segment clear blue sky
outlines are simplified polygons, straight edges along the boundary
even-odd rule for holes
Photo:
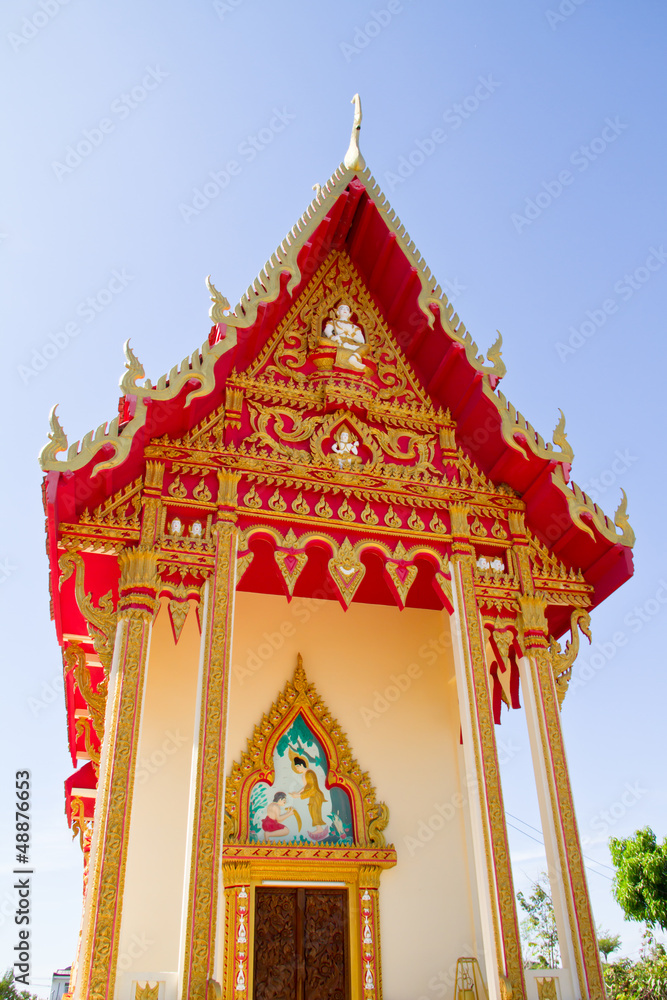
[[[0,577],[6,710],[0,788],[4,797],[0,843],[0,969],[11,963],[11,781],[16,768],[30,767],[34,784],[34,976],[41,985],[73,957],[79,920],[81,859],[64,823],[62,781],[70,771],[61,691],[52,689],[62,667],[49,614],[37,454],[46,437],[48,409],[56,401],[71,442],[115,415],[127,336],[153,381],[200,345],[208,333],[206,274],[234,303],[312,198],[311,185],[330,176],[347,149],[355,90],[363,100],[362,148],[368,164],[481,348],[487,348],[501,329],[508,372],[502,390],[547,439],[563,407],[575,456],[574,477],[612,515],[624,488],[637,537],[635,578],[593,615],[595,661],[565,701],[563,716],[580,827],[593,861],[609,864],[606,840],[650,823],[661,838],[667,833],[664,768],[666,688],[662,637],[667,617],[663,466],[667,224],[665,209],[665,6],[657,1],[567,0],[433,2],[410,0],[325,4],[236,0],[102,4],[99,0],[6,0],[0,13],[3,135],[0,265],[3,307],[5,467]],[[504,769],[508,810],[538,828],[526,737],[515,717],[499,734],[513,746]],[[589,876],[597,920],[622,936],[626,954],[636,952],[640,934],[610,901],[607,868]],[[538,843],[512,829],[517,884],[544,867]],[[240,167],[226,182],[230,160]]]

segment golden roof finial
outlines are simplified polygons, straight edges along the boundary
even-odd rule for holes
[[[355,104],[355,109],[350,144],[343,162],[345,167],[350,170],[363,170],[365,166],[365,161],[360,151],[359,142],[359,135],[361,126],[362,116],[361,103],[359,94],[358,93],[353,96],[351,103]]]
[[[44,469],[44,463],[48,462],[57,461],[57,454],[68,449],[68,439],[60,423],[56,412],[58,403],[52,407],[49,417],[50,431],[48,435],[48,442],[43,448],[40,454],[40,461]]]

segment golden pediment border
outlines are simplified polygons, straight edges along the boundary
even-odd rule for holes
[[[226,783],[224,845],[249,845],[249,806],[252,789],[260,781],[272,781],[274,776],[273,755],[277,742],[300,713],[322,745],[329,763],[327,786],[337,785],[349,793],[353,814],[354,848],[394,850],[386,841],[383,832],[388,823],[389,811],[385,803],[378,802],[376,790],[368,773],[363,771],[353,755],[347,736],[315,688],[308,680],[299,654],[293,679],[289,681],[255,729],[241,758],[233,763]],[[277,840],[276,847],[283,850],[288,845]],[[300,851],[299,845],[289,845],[291,851]],[[320,847],[328,849],[325,840]]]

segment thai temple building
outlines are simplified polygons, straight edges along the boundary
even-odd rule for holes
[[[622,501],[613,521],[569,479],[573,455],[562,418],[548,444],[498,389],[505,370],[498,340],[483,357],[369,172],[359,148],[360,105],[357,97],[349,152],[234,309],[209,279],[212,304],[202,346],[158,381],[150,381],[128,341],[118,416],[70,447],[53,408],[49,440],[42,452],[53,618],[64,661],[68,735],[75,771],[65,782],[67,818],[83,849],[84,887],[81,930],[68,995],[80,1000],[420,1000],[456,996],[457,1000],[602,1000],[605,994],[559,719],[582,633],[589,636],[589,612],[631,575],[633,535]],[[501,709],[525,713],[559,935],[561,966],[552,970],[524,970],[497,751]]]

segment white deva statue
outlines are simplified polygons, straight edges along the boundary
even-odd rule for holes
[[[337,345],[343,352],[343,356],[339,360],[357,370],[361,371],[365,368],[361,355],[365,353],[366,343],[362,328],[350,320],[352,311],[349,305],[341,303],[330,314],[323,331],[323,338]]]

